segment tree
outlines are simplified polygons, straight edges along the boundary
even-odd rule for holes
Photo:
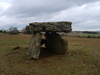
[[[26,26],[25,31],[26,29],[26,34],[31,34],[31,32],[29,26]]]
[[[3,29],[1,31],[0,29],[0,33],[7,33],[7,31]]]
[[[82,33],[91,34],[99,34],[97,32],[89,31],[85,31]]]
[[[18,34],[19,31],[18,31],[17,27],[10,27],[8,31],[10,35],[11,34]]]
[[[27,34],[31,34],[31,32],[29,26],[26,26],[23,30],[22,28],[22,33]]]

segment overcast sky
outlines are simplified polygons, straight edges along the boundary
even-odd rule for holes
[[[72,29],[75,30],[100,30],[100,0],[0,0],[0,29],[9,29],[9,27],[18,27],[19,29],[23,28],[31,22],[42,22],[47,21],[45,22],[49,21],[51,22],[54,21],[71,21],[72,23]]]

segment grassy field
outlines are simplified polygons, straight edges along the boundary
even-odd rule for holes
[[[90,38],[100,38],[100,33],[96,34],[92,34],[80,33],[70,33],[67,35],[73,37],[77,37]]]
[[[62,37],[66,40],[68,40],[69,46],[68,46],[69,48],[68,53],[65,55],[54,54],[44,55],[45,56],[38,60],[34,60],[30,59],[27,51],[28,43],[30,35],[14,35],[0,34],[0,75],[100,75],[100,39],[98,38],[86,38],[68,37]],[[17,50],[12,50],[12,49],[17,46],[20,46],[21,48]]]

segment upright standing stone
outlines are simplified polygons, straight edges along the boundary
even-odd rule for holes
[[[40,52],[41,40],[41,35],[42,37],[41,33],[37,32],[33,32],[32,36],[29,43],[29,53],[32,58],[37,59],[39,58]]]
[[[45,34],[46,40],[46,47],[52,51],[56,53],[65,54],[68,50],[68,45],[67,41],[66,41],[63,39],[62,38],[60,35],[55,32],[50,32],[52,33],[48,32]]]

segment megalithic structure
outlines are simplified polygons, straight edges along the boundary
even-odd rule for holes
[[[41,47],[41,39],[42,35],[41,32],[45,32],[45,39],[46,37],[45,42],[45,46],[49,49],[57,53],[65,54],[68,50],[68,42],[62,39],[62,37],[58,34],[56,33],[59,32],[63,32],[67,33],[72,31],[72,26],[71,28],[72,22],[62,21],[60,22],[37,22],[29,23],[28,29],[29,28],[28,30],[30,30],[32,34],[31,38],[29,42],[29,46],[28,50],[31,57],[35,59],[39,59],[39,57],[41,50],[40,51]]]

